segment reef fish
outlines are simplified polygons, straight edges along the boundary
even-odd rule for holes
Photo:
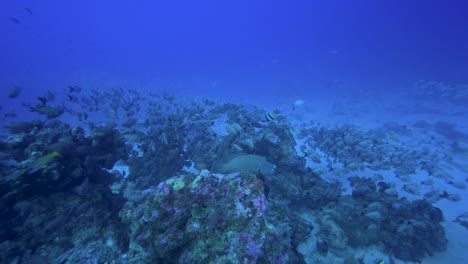
[[[46,155],[40,157],[34,161],[32,163],[29,168],[28,168],[24,171],[28,174],[32,174],[40,170],[46,169],[52,165],[54,161],[56,161],[62,155],[58,152],[54,150],[53,152]]]
[[[21,24],[21,21],[18,19],[14,17],[9,17],[9,19],[12,23],[17,24]]]
[[[74,92],[78,93],[81,92],[82,88],[78,86],[69,86],[71,85],[67,86],[69,92],[72,92],[70,93]]]
[[[62,106],[55,106],[57,107],[51,106],[40,106],[36,107],[30,107],[30,111],[32,112],[36,112],[40,114],[46,115],[48,119],[54,118],[58,117],[64,113],[64,107]]]
[[[10,178],[14,181],[15,181],[24,177],[28,175],[30,175],[42,170],[51,168],[55,166],[56,165],[55,161],[57,161],[61,156],[60,152],[54,151],[50,153],[40,157],[30,163],[27,167],[22,170],[12,178]]]
[[[266,175],[272,174],[276,168],[272,163],[268,162],[266,158],[262,156],[250,154],[242,154],[233,157],[229,159],[224,163],[216,164],[213,169],[216,172],[227,174],[238,172],[253,173],[258,173]]]
[[[17,86],[13,86],[12,89],[10,89],[8,93],[8,97],[9,99],[13,99],[17,97],[21,92],[21,87]]]
[[[10,133],[15,134],[24,133],[28,133],[35,128],[39,127],[42,125],[40,121],[30,121],[32,122],[24,121],[19,121],[15,122],[12,122],[8,124],[4,125],[10,130]]]
[[[273,113],[271,112],[267,112],[266,111],[265,116],[266,121],[272,121],[276,120],[277,116]]]
[[[456,220],[455,218],[454,222],[458,222],[459,223],[466,228],[468,228],[468,212],[466,212],[456,217]]]
[[[296,110],[296,108],[301,107],[303,106],[305,102],[303,100],[299,99],[300,100],[296,100],[293,105],[293,110]]]
[[[31,9],[27,7],[25,8],[26,12],[30,15],[33,15],[33,13]]]

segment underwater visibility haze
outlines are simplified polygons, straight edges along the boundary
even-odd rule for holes
[[[468,192],[468,7],[466,1],[348,1],[342,0],[320,1],[147,1],[59,1],[3,0],[0,9],[0,263],[341,263],[345,264],[404,263],[468,263]]]

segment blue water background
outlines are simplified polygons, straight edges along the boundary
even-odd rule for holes
[[[223,101],[244,102],[263,107],[270,111],[275,107],[286,105],[290,108],[296,100],[304,100],[306,108],[283,113],[292,120],[337,121],[352,121],[364,129],[382,125],[393,117],[394,128],[401,124],[414,124],[415,120],[439,124],[440,133],[447,141],[434,142],[434,152],[447,150],[447,161],[455,163],[460,170],[453,172],[454,179],[466,181],[466,149],[456,155],[448,152],[453,146],[466,146],[467,116],[466,107],[468,102],[449,100],[442,94],[418,96],[414,83],[419,80],[431,80],[450,86],[468,83],[468,1],[464,0],[325,0],[321,1],[307,0],[234,1],[230,0],[205,1],[173,0],[169,1],[147,0],[132,1],[64,0],[0,0],[0,132],[8,131],[4,125],[11,121],[45,117],[31,112],[23,104],[36,105],[38,96],[43,96],[49,89],[63,95],[67,85],[77,85],[83,88],[82,95],[92,90],[106,91],[117,88],[131,89],[146,93],[166,93],[183,96],[200,96]],[[447,229],[451,255],[464,259],[464,241],[459,241],[457,229]],[[444,224],[459,225],[451,221],[462,211],[464,200],[454,207],[451,201],[440,204],[448,218]],[[61,97],[52,104],[57,105],[64,103],[67,109],[85,111]],[[14,85],[21,87],[22,91],[17,98],[8,99],[8,93]],[[68,123],[78,122],[76,116],[66,113],[60,117]],[[313,111],[325,106],[325,101],[333,101],[321,115]],[[89,115],[106,116],[105,107]],[[386,115],[373,115],[381,105]],[[6,113],[16,113],[16,118],[5,117]],[[419,141],[416,134],[408,146]],[[143,107],[138,117],[143,119],[145,114]],[[91,117],[87,121],[98,122],[102,121]]]
[[[409,89],[415,80],[435,80],[449,84],[468,83],[468,5],[466,1],[280,1],[89,1],[22,1],[4,0],[0,5],[0,83],[2,104],[7,106],[6,91],[15,84],[24,88],[20,100],[27,100],[49,89],[62,89],[67,85],[80,85],[87,89],[104,89],[118,87],[244,100],[252,102],[285,99],[319,98],[324,95],[356,94],[363,91],[370,91],[369,96],[380,93],[393,94]],[[9,17],[15,17],[20,23],[13,23]]]

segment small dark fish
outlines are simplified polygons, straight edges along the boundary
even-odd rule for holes
[[[459,223],[466,228],[468,228],[468,212],[466,212],[462,214],[458,216],[457,216],[455,220],[453,220],[453,222],[457,222]]]
[[[47,222],[44,227],[43,232],[46,233],[55,232],[53,231],[61,230],[63,226],[65,226],[68,221],[69,223],[69,219],[67,215],[59,214],[61,215],[59,215],[53,219]]]
[[[21,92],[21,87],[17,86],[14,86],[8,93],[8,97],[9,99],[13,99],[17,97]]]
[[[78,97],[68,94],[67,96],[67,100],[70,102],[74,103],[78,103]]]
[[[36,112],[43,115],[46,115],[48,119],[50,119],[58,117],[64,113],[65,109],[63,106],[55,106],[57,107],[43,105],[42,106],[32,107],[30,107],[30,111],[32,112]]]
[[[46,97],[37,97],[37,99],[41,102],[40,105],[41,106],[46,106],[48,101]]]
[[[55,94],[49,90],[45,96],[37,97],[37,98],[40,102],[39,106],[46,106],[48,102],[50,102],[54,101],[55,97]]]
[[[17,117],[17,114],[14,112],[8,112],[4,114],[4,117],[7,118],[12,118]]]
[[[82,88],[78,86],[67,86],[69,90],[69,92],[74,92],[78,93],[81,92]]]
[[[85,112],[81,112],[77,114],[78,120],[80,121],[84,121],[88,119],[88,114]]]
[[[15,134],[25,133],[29,133],[32,130],[40,125],[40,123],[33,121],[34,122],[19,121],[17,122],[12,122],[10,123],[5,125],[10,131],[10,133]]]
[[[18,19],[14,17],[9,17],[9,20],[13,23],[17,24],[21,24],[21,21]]]
[[[163,97],[165,101],[166,100],[170,103],[172,103],[174,101],[175,97],[171,95],[164,93]]]
[[[47,101],[51,102],[55,100],[55,93],[49,90],[48,89],[46,96],[44,97],[48,100]]]
[[[215,105],[215,102],[209,99],[203,99],[204,104],[210,106]]]
[[[30,8],[26,7],[25,9],[28,14],[32,16],[33,14],[32,10]]]

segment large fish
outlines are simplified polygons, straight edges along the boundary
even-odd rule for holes
[[[64,112],[65,108],[62,106],[38,106],[36,107],[30,107],[30,111],[32,112],[36,112],[43,115],[46,115],[48,119],[55,118],[61,116]]]
[[[8,94],[8,98],[11,99],[13,99],[17,97],[18,97],[18,96],[21,92],[22,88],[18,86],[14,86],[9,90]]]
[[[267,161],[265,157],[257,155],[249,154],[240,154],[242,155],[237,155],[230,158],[225,162],[215,164],[213,170],[220,173],[227,174],[238,172],[253,173],[258,173],[266,175],[270,175],[274,173],[275,167],[274,165]]]

